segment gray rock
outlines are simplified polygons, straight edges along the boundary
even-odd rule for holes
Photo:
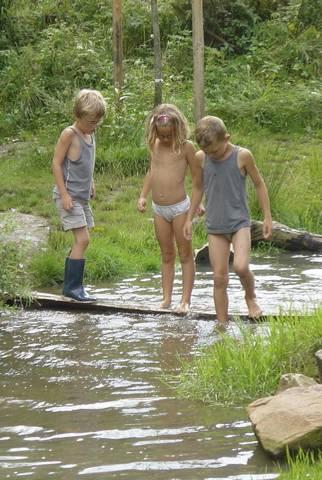
[[[285,453],[287,446],[292,452],[301,449],[315,448],[317,449],[322,448],[322,385],[317,384],[306,387],[297,387],[289,388],[274,396],[266,397],[257,400],[248,405],[247,412],[256,436],[265,451],[274,456],[279,456]]]
[[[315,356],[319,372],[320,381],[322,384],[322,349],[315,353]]]
[[[26,214],[15,211],[9,211],[11,212],[0,213],[0,242],[12,242],[18,244],[18,245],[22,243],[28,247],[27,250],[38,247],[47,243],[49,232],[49,226],[48,221],[44,218],[36,215]]]
[[[296,373],[289,373],[281,376],[279,384],[277,391],[277,393],[280,393],[285,390],[289,388],[298,387],[304,387],[317,384],[317,382],[313,379],[302,374]]]

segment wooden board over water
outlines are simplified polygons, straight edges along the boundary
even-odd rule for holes
[[[61,295],[57,295],[44,292],[33,292],[33,296],[31,302],[26,308],[64,310],[68,310],[100,312],[113,313],[111,312],[122,313],[133,313],[155,315],[170,315],[178,317],[184,317],[184,315],[169,309],[162,309],[148,305],[135,305],[127,303],[110,302],[102,300],[98,300],[94,302],[80,302]],[[216,320],[216,315],[210,311],[196,310],[192,308],[189,313],[189,318],[195,319]],[[253,321],[246,315],[233,315],[232,318],[239,319],[246,321]],[[259,321],[265,321],[268,316],[262,316],[256,320]]]

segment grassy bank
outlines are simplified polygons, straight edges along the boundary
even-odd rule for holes
[[[105,125],[98,133],[98,146],[96,171],[97,197],[93,202],[96,225],[92,232],[90,245],[87,256],[88,262],[86,271],[87,281],[95,282],[129,274],[134,272],[159,271],[159,251],[154,235],[151,210],[142,215],[137,212],[136,203],[147,164],[147,153],[142,140],[143,123],[132,148],[128,146],[112,145],[106,142]],[[23,144],[19,143],[1,158],[0,169],[1,210],[15,209],[22,212],[42,215],[48,219],[51,227],[47,251],[36,252],[27,265],[27,273],[31,287],[43,287],[62,283],[63,262],[72,240],[70,234],[63,233],[51,196],[53,178],[51,171],[51,162],[56,134],[43,131],[38,136],[26,137]],[[250,134],[240,130],[232,133],[234,142],[244,145],[252,150],[268,187],[274,219],[295,228],[301,228],[318,233],[322,233],[320,210],[322,173],[320,158],[321,139],[312,137],[309,145],[303,137],[277,134],[268,136],[267,132],[259,131]],[[261,219],[261,214],[253,188],[249,189],[249,201],[252,218]],[[194,247],[198,248],[207,240],[202,221],[195,227]],[[137,161],[132,175],[127,174],[133,158]],[[186,186],[190,190],[190,179]]]
[[[218,342],[202,350],[191,363],[183,363],[177,386],[180,396],[210,403],[233,404],[238,405],[275,393],[281,375],[290,372],[302,373],[311,376],[317,376],[317,368],[314,361],[314,352],[322,347],[322,310],[318,310],[312,315],[282,316],[276,320],[271,319],[263,326],[257,325],[252,328],[248,325],[240,324],[234,333],[224,334]]]
[[[305,479],[314,480],[320,480],[322,477],[322,454],[313,454],[313,452],[306,452],[300,451],[296,457],[288,456],[287,460],[288,466],[288,470],[282,472],[278,479],[281,480],[301,480]]]

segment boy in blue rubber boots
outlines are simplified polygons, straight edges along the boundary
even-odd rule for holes
[[[55,180],[55,184],[53,196],[61,219],[64,231],[72,230],[74,242],[68,257],[65,261],[63,295],[78,301],[95,301],[96,299],[88,295],[83,286],[83,281],[85,262],[84,254],[89,244],[89,229],[94,226],[93,214],[89,203],[90,199],[95,197],[95,186],[93,178],[95,159],[95,130],[101,124],[106,112],[106,103],[101,93],[95,90],[81,89],[75,98],[73,110],[75,120],[73,124],[63,130],[56,145],[52,165],[52,169]]]

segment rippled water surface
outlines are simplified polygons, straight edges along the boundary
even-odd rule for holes
[[[162,373],[177,373],[179,366],[178,354],[186,358],[196,355],[200,346],[216,341],[215,322],[194,319],[165,316],[39,311],[24,311],[0,316],[0,373],[1,377],[0,458],[0,479],[29,478],[40,480],[47,478],[70,480],[77,478],[91,479],[176,480],[269,480],[278,477],[274,463],[259,448],[243,408],[212,407],[175,398],[173,390],[161,380]],[[303,309],[309,308],[321,298],[321,256],[281,256],[263,259],[252,265],[257,277],[258,296],[267,314],[293,306]],[[103,286],[95,292],[102,298],[152,304],[159,301],[159,276],[130,278],[111,286]],[[198,272],[193,301],[194,308],[212,309],[212,285],[210,272]],[[239,285],[232,273],[230,291],[232,312],[241,312],[243,308]],[[175,297],[179,297],[180,276],[176,282]]]
[[[303,312],[305,310],[312,311],[318,303],[322,303],[322,254],[316,254],[310,255],[302,253],[295,254],[281,253],[277,255],[256,258],[252,259],[251,268],[256,278],[256,291],[258,300],[265,314],[289,313],[290,310]],[[107,286],[96,290],[96,294],[99,298],[117,301],[122,301],[140,304],[157,305],[161,302],[160,289],[160,274],[152,276],[133,277],[121,280],[117,285]],[[198,268],[192,299],[192,309],[213,311],[213,289],[212,274],[208,266]],[[229,290],[230,314],[248,314],[239,280],[235,274],[231,271],[229,281]],[[181,276],[177,274],[174,287],[173,306],[179,303],[181,291]]]

